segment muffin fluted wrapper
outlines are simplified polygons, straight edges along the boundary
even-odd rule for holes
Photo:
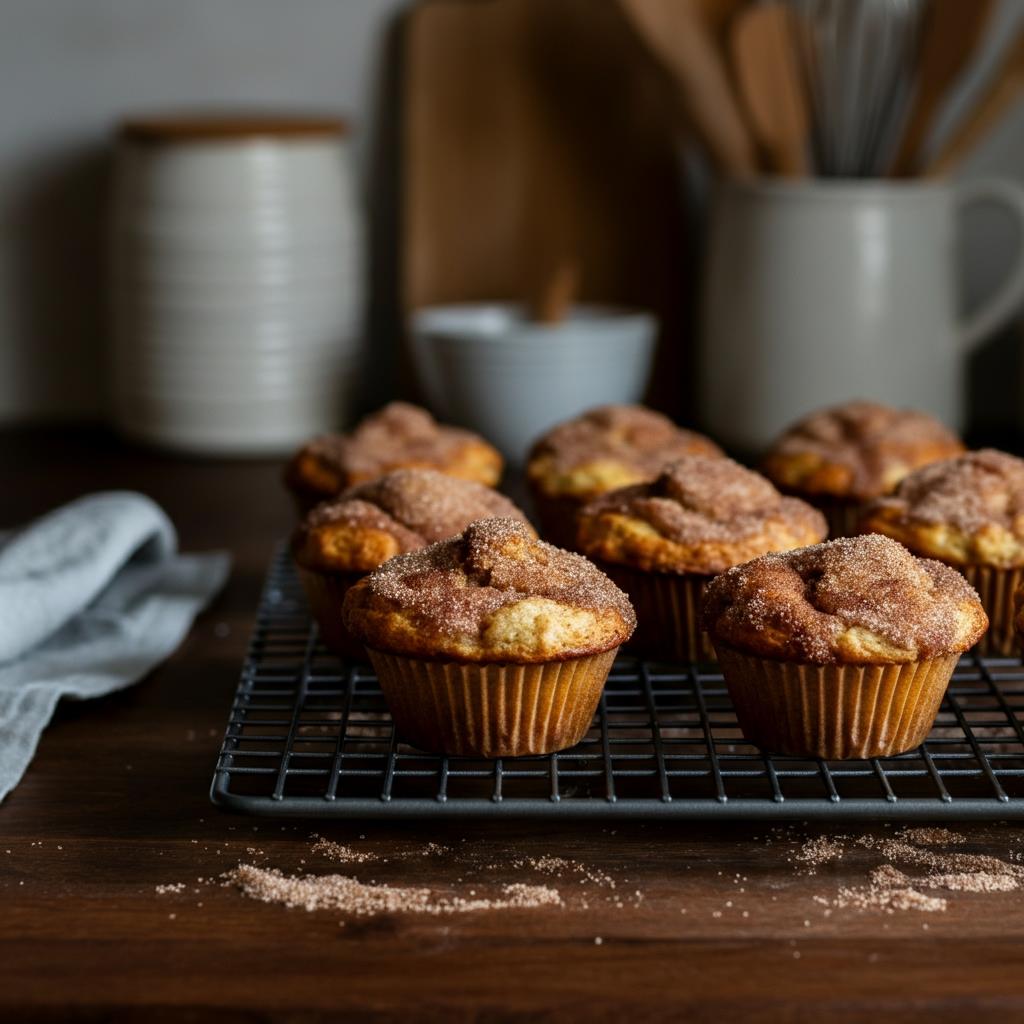
[[[988,629],[976,646],[975,651],[982,656],[1014,656],[1019,650],[1014,624],[1014,593],[1024,580],[1024,568],[1003,569],[984,566],[958,566],[960,571],[977,591],[990,622]]]
[[[686,662],[710,662],[715,660],[715,651],[700,624],[701,597],[706,583],[713,577],[691,573],[676,574],[648,572],[604,561],[595,563],[628,595],[637,615],[637,627],[627,647],[640,655],[663,660]]]
[[[859,526],[865,507],[865,503],[860,501],[834,498],[832,499],[811,499],[811,503],[824,514],[828,528],[828,538],[833,539],[857,535],[860,531]]]
[[[554,496],[546,494],[535,485],[531,485],[530,490],[535,516],[544,540],[568,550],[577,550],[577,515],[585,501],[568,495]]]
[[[532,664],[434,661],[367,649],[399,736],[417,748],[436,753],[489,758],[547,754],[573,746],[587,734],[617,649],[572,659]]]
[[[353,585],[363,578],[365,574],[354,572],[330,572],[313,570],[296,564],[296,570],[305,594],[311,615],[317,623],[321,640],[329,650],[342,656],[365,661],[366,651],[362,643],[351,634],[344,624],[342,613],[342,606],[346,595]]]
[[[818,665],[787,662],[748,655],[718,643],[718,660],[745,739],[767,751],[787,755],[835,760],[886,757],[914,749],[927,739],[960,655],[954,654],[902,664],[874,665]]]

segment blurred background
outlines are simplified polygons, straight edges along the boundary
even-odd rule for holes
[[[329,287],[349,295],[342,312],[350,381],[325,427],[340,425],[393,394],[423,396],[423,375],[410,366],[403,340],[407,316],[420,307],[441,303],[499,300],[558,302],[559,288],[574,298],[651,310],[660,323],[659,347],[648,399],[686,423],[703,419],[694,402],[700,272],[714,159],[685,101],[680,115],[675,76],[612,0],[375,0],[181,0],[173,5],[141,0],[4,0],[0,23],[0,423],[110,419],[119,378],[110,353],[134,352],[154,320],[132,308],[121,342],[112,342],[110,237],[116,187],[127,197],[122,217],[142,217],[126,170],[117,187],[115,141],[122,121],[168,111],[286,112],[347,119],[343,142],[352,185],[346,261]],[[952,181],[998,176],[1024,182],[1024,104],[1016,103],[1024,62],[1005,67],[1016,47],[1024,0],[993,0],[978,37],[929,121],[919,157],[922,167],[963,124],[999,76],[1006,78],[997,116],[945,172]],[[976,433],[1018,431],[1024,426],[1021,320],[1018,311],[963,361],[968,426]],[[970,307],[997,288],[1015,257],[1019,230],[1005,211],[982,207],[965,218],[958,301]],[[678,9],[694,7],[719,45],[726,74],[735,83],[738,73],[728,23],[743,5],[679,0]],[[130,370],[156,388],[153,366],[132,362]],[[135,247],[124,259],[139,265],[154,254]],[[161,359],[175,350],[164,334]],[[140,293],[128,276],[118,287]]]

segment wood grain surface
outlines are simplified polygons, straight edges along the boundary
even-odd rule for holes
[[[177,522],[185,549],[229,547],[236,558],[231,583],[172,658],[136,688],[102,700],[62,706],[23,782],[0,808],[0,1020],[379,1021],[621,1021],[1012,1021],[1024,1018],[1024,893],[951,894],[944,913],[862,911],[824,907],[842,885],[862,885],[878,856],[858,847],[811,875],[794,857],[805,839],[831,830],[801,825],[774,831],[762,825],[539,823],[440,824],[302,823],[247,819],[218,811],[207,802],[211,774],[266,560],[291,518],[273,463],[190,462],[124,448],[99,433],[65,431],[0,434],[0,527],[16,523],[90,489],[138,487],[163,504]],[[312,831],[389,860],[347,869],[366,881],[428,886],[443,894],[494,895],[510,881],[554,885],[566,899],[566,907],[431,917],[398,914],[362,919],[256,903],[213,880],[240,860],[313,873],[345,870],[309,850]],[[1024,854],[1024,828],[993,824],[964,826],[965,850],[1011,859]],[[573,858],[616,880],[614,891],[569,871],[560,879],[513,862],[547,855]],[[402,859],[429,840],[447,846],[443,855]],[[846,835],[892,833],[883,821],[867,829],[843,825]],[[183,892],[158,894],[156,886],[181,883]]]

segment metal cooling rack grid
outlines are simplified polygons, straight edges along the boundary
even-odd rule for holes
[[[284,549],[273,560],[213,780],[212,799],[220,805],[250,813],[281,816],[379,818],[541,816],[579,817],[778,818],[992,819],[1024,818],[1024,669],[1018,661],[964,658],[959,666],[931,736],[919,750],[896,757],[866,761],[826,762],[765,755],[742,739],[720,674],[711,667],[658,665],[622,657],[616,662],[589,735],[572,750],[549,756],[489,761],[428,755],[398,740],[369,665],[345,665],[320,646]]]

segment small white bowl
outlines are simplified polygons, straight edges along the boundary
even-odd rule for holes
[[[633,403],[642,400],[651,368],[657,324],[653,316],[641,312],[591,305],[573,306],[564,321],[553,325],[533,323],[520,305],[489,303],[426,307],[412,315],[412,354],[418,377],[428,403],[441,419],[473,429],[495,444],[512,464],[522,464],[532,441],[551,426],[598,404]]]

